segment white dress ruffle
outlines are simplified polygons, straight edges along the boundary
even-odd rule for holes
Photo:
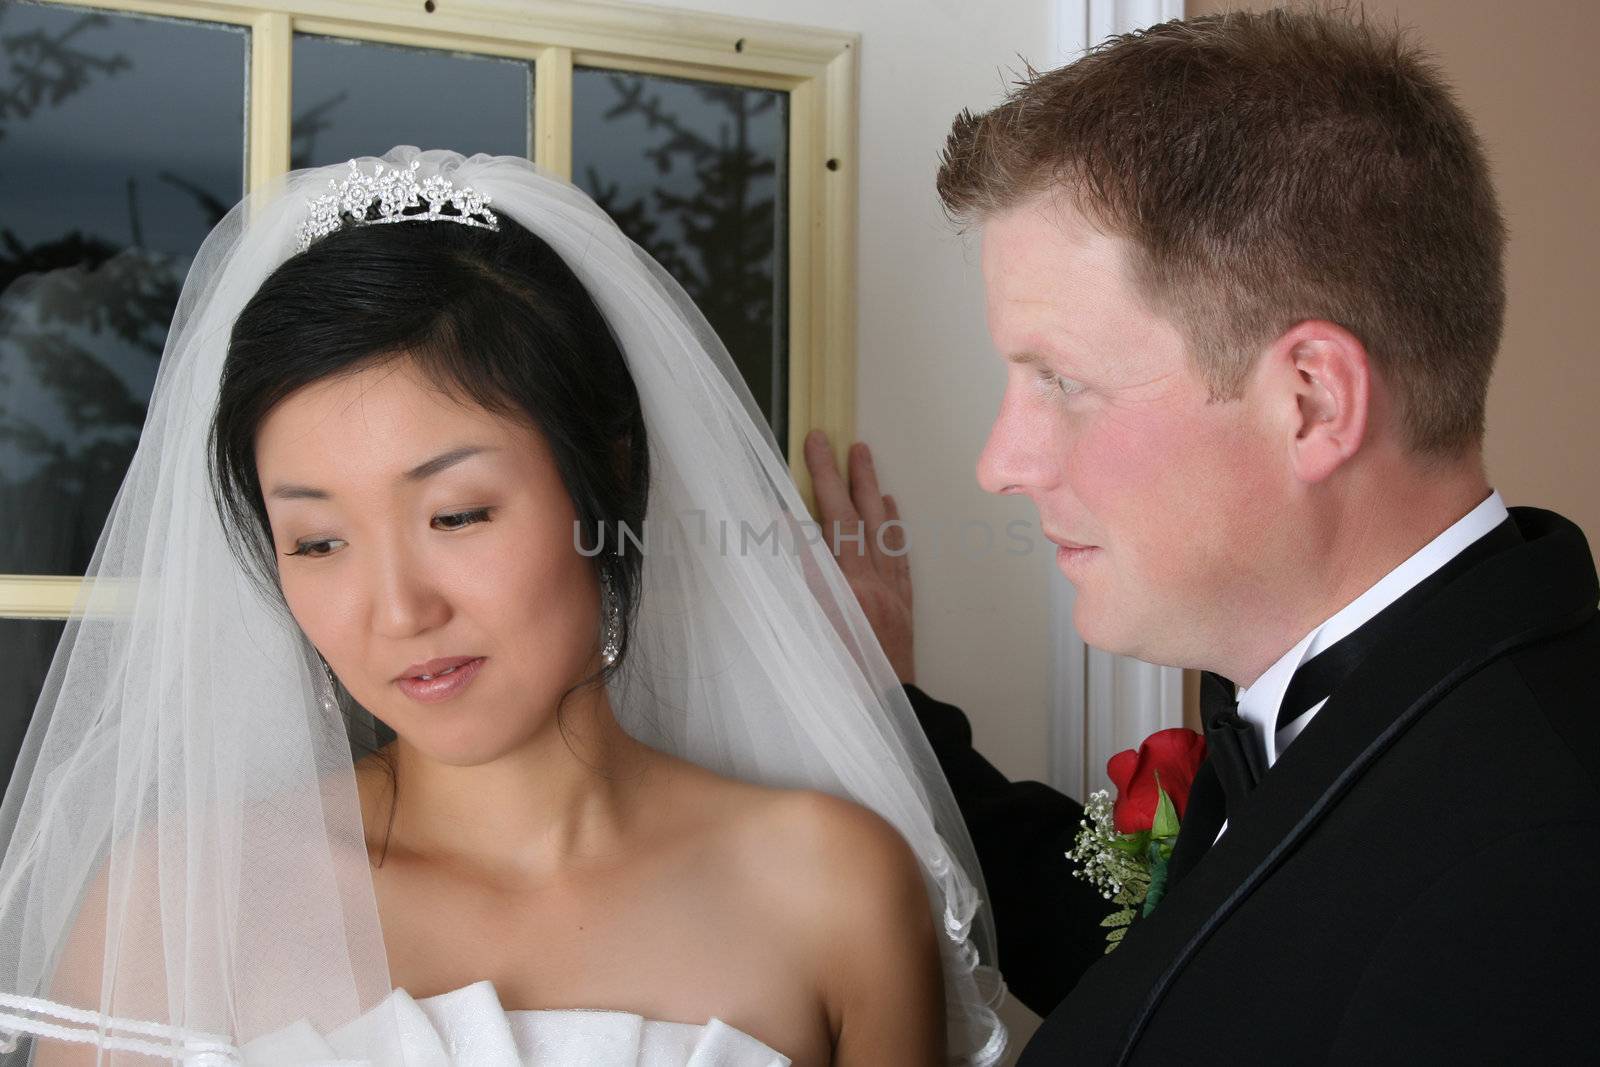
[[[356,1050],[389,1049],[379,1062],[384,1067],[552,1067],[570,1065],[589,1067],[790,1067],[790,1059],[744,1033],[714,1018],[704,1025],[651,1020],[633,1013],[605,1010],[504,1010],[492,983],[485,980],[444,994],[415,1000],[401,988],[358,1019],[324,1036],[305,1022],[251,1041],[240,1050],[246,1067],[303,1067],[373,1061],[359,1058]]]

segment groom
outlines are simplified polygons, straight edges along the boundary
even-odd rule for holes
[[[1425,59],[1387,30],[1332,14],[1278,11],[1169,22],[1030,80],[991,113],[956,119],[937,182],[948,212],[981,234],[989,323],[1007,386],[977,473],[985,489],[1030,497],[1076,596],[1075,624],[1087,642],[1125,656],[1208,671],[1207,758],[1190,795],[1165,900],[1074,987],[1073,952],[1103,912],[1064,891],[1075,805],[1035,783],[1008,783],[973,750],[962,713],[908,688],[971,827],[991,890],[1005,971],[1047,1015],[1022,1064],[1555,1063],[1594,1055],[1600,984],[1600,588],[1582,532],[1556,513],[1506,506],[1487,483],[1482,454],[1485,396],[1501,333],[1503,228],[1483,152],[1467,120]],[[875,551],[875,528],[840,557],[903,678],[910,680],[909,583],[902,563]],[[824,528],[894,517],[858,445],[848,488],[816,434],[807,446]],[[1053,966],[1070,992],[1053,1011],[1042,994]]]

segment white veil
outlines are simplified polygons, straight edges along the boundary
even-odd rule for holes
[[[303,635],[251,582],[231,553],[207,480],[207,437],[233,321],[267,275],[295,251],[297,228],[343,166],[295,172],[247,198],[206,239],[183,288],[137,451],[102,532],[75,612],[56,653],[0,814],[0,1034],[10,1063],[38,1036],[79,1043],[102,1063],[242,1064],[247,1041],[300,1024],[327,1033],[380,1005],[391,991],[355,788],[349,736]],[[1000,1058],[1006,1035],[994,1012],[1002,994],[977,863],[956,805],[905,698],[834,560],[816,536],[771,436],[725,350],[684,292],[580,191],[518,159],[396,149],[379,162],[443,175],[492,199],[492,208],[547,241],[575,271],[611,325],[640,393],[650,450],[649,524],[637,621],[612,697],[621,724],[644,741],[712,769],[758,783],[812,787],[855,800],[891,821],[920,858],[942,941],[952,1061],[988,1065]],[[395,1042],[375,1025],[342,1063],[394,1064]]]

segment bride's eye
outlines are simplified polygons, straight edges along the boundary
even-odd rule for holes
[[[476,523],[488,521],[491,510],[489,507],[451,514],[438,516],[432,522],[435,528],[443,530],[457,530]]]
[[[309,558],[319,558],[329,555],[334,550],[331,546],[344,544],[343,540],[335,539],[297,541],[295,551],[283,553],[287,556],[303,556]]]

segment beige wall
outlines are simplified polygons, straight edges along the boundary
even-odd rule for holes
[[[1593,41],[1600,38],[1600,4],[1586,0],[1364,0],[1368,13],[1412,26],[1439,61],[1486,144],[1509,226],[1507,327],[1489,399],[1487,457],[1491,480],[1510,504],[1536,505],[1559,511],[1583,526],[1592,547],[1600,548],[1600,322],[1595,243],[1600,234],[1600,200],[1595,191],[1600,165],[1600,66],[1592,58]],[[1188,0],[1188,15],[1273,5],[1232,0]]]

